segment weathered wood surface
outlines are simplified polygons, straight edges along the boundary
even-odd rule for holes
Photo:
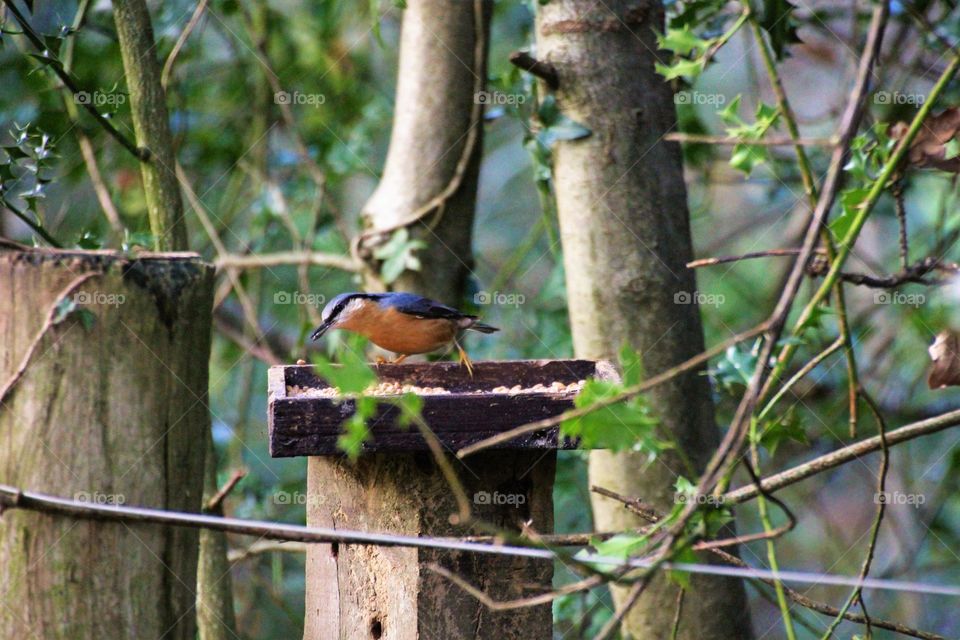
[[[94,274],[66,297],[94,319],[89,329],[75,311],[43,333],[24,373],[0,405],[0,483],[71,498],[190,511],[200,510],[205,432],[209,430],[207,390],[213,271],[194,254],[148,255],[134,260],[109,252],[26,250],[0,252],[0,389],[8,383],[67,287],[88,274]],[[0,606],[0,637],[57,639],[144,638],[195,639],[195,595],[198,539],[196,530],[88,521],[12,509],[0,518],[0,591],[7,606]]]
[[[611,378],[617,375],[609,363],[584,360],[476,361],[472,379],[460,364],[449,362],[397,364],[383,364],[376,367],[380,380],[424,387],[440,387],[450,390],[449,394],[423,395],[423,417],[443,445],[449,449],[455,450],[532,421],[555,416],[572,407],[576,392],[537,391],[512,394],[491,392],[493,388],[520,386],[527,389],[541,383],[547,387],[554,382],[568,384],[592,377]],[[329,385],[314,374],[311,366],[276,366],[269,371],[269,420],[270,452],[273,457],[341,454],[335,443],[341,432],[341,423],[354,412],[354,401],[320,397],[288,396],[287,386],[322,388]],[[394,452],[427,451],[426,443],[416,429],[403,429],[395,425],[396,407],[383,405],[371,423],[372,441],[363,445],[366,452]],[[566,440],[558,442],[558,428],[551,428],[525,435],[499,446],[506,449],[546,449],[571,448],[576,444]]]
[[[552,612],[550,604],[495,613],[455,585],[428,569],[429,563],[438,563],[500,600],[528,597],[550,588],[553,571],[552,563],[525,559],[440,551],[348,545],[309,545],[307,557],[305,640],[424,640],[447,639],[544,640],[552,638]],[[457,536],[490,532],[452,525],[448,518],[458,510],[453,493],[429,453],[393,453],[362,456],[356,465],[334,457],[311,457],[308,462],[307,525],[430,536]],[[478,519],[517,531],[524,522],[540,533],[553,532],[553,487],[557,452],[491,450],[476,454],[457,466]]]

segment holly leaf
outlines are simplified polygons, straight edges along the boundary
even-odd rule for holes
[[[757,166],[767,161],[769,157],[768,151],[764,146],[739,143],[733,147],[729,163],[731,167],[740,171],[749,176]]]
[[[759,438],[759,444],[766,448],[772,458],[780,444],[786,441],[794,441],[808,446],[809,441],[801,423],[792,406],[783,416],[769,421],[761,427]]]
[[[793,14],[796,7],[788,0],[763,0],[763,6],[759,23],[769,36],[772,49],[777,60],[781,60],[788,55],[787,49],[790,45],[802,42],[797,32],[798,26]]]
[[[703,71],[705,67],[706,60],[702,58],[694,60],[689,60],[681,58],[668,65],[657,63],[655,67],[656,72],[664,77],[667,81],[679,78],[684,78],[691,81],[698,77]]]
[[[670,445],[656,439],[654,429],[658,421],[652,414],[646,399],[640,395],[593,411],[583,416],[565,420],[561,425],[561,433],[567,437],[580,439],[581,447],[588,449],[602,448],[618,451],[630,448],[645,451],[653,457]],[[619,395],[624,386],[614,381],[589,379],[575,399],[575,406],[579,408],[589,407],[596,403]]]
[[[861,205],[870,191],[868,188],[851,188],[843,191],[840,197],[841,209],[841,213],[829,223],[829,228],[837,240],[841,240],[845,238],[859,212]]]
[[[712,45],[713,40],[705,40],[697,36],[687,25],[681,28],[668,28],[665,34],[657,34],[658,46],[662,49],[669,50],[680,56],[685,56],[690,54],[695,51],[703,52]]]

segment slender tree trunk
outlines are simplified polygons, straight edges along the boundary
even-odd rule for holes
[[[138,146],[149,151],[149,157],[140,162],[141,172],[155,250],[185,250],[188,242],[179,187],[175,172],[175,161],[169,124],[165,93],[160,82],[161,68],[157,59],[152,26],[145,0],[114,0],[114,15],[131,105],[131,113]]]
[[[149,151],[149,157],[140,163],[141,171],[154,245],[159,250],[182,250],[187,248],[188,238],[179,183],[175,171],[176,160],[170,128],[165,92],[161,83],[161,68],[157,56],[151,20],[145,0],[114,0],[114,16],[131,104],[131,112],[138,145]],[[197,616],[200,640],[225,640],[236,637],[230,568],[227,558],[227,541],[224,532],[202,530],[199,535],[200,559],[196,582]],[[217,468],[211,437],[208,432],[200,445],[202,451],[208,452],[204,474],[204,503],[217,493],[216,478]],[[208,390],[203,386],[204,397]]]
[[[431,248],[418,254],[422,264],[420,271],[407,271],[392,288],[419,292],[450,304],[457,304],[473,264],[471,244],[478,175],[482,148],[482,104],[477,95],[485,86],[487,40],[492,3],[487,0],[415,0],[404,10],[394,122],[382,180],[362,211],[368,230],[361,239],[361,254],[369,263],[371,250],[388,239],[398,228],[407,227],[412,237],[424,240]],[[368,278],[368,286],[378,286]]]
[[[586,0],[554,0],[539,7],[537,19],[537,55],[553,65],[559,74],[558,101],[564,113],[593,131],[589,138],[558,143],[554,151],[554,172],[574,344],[577,357],[612,358],[624,342],[641,352],[646,373],[651,376],[704,350],[698,307],[689,301],[697,286],[692,272],[685,267],[692,250],[679,145],[662,141],[662,135],[675,127],[674,105],[669,87],[654,71],[656,44],[654,31],[663,29],[663,10],[660,2],[617,0],[602,5]],[[664,431],[673,435],[696,466],[701,466],[719,441],[708,383],[698,370],[659,387],[649,395]],[[739,580],[695,577],[686,598],[678,637],[688,639],[729,639],[751,637],[744,590]],[[673,455],[645,465],[645,454],[596,451],[590,455],[590,482],[648,501],[668,512],[674,505],[672,483],[683,467]],[[634,638],[670,638],[678,587],[658,576],[630,612],[624,625],[625,634]],[[643,524],[616,503],[600,497],[592,499],[597,530],[622,530]],[[614,588],[614,601],[622,605],[625,589]]]

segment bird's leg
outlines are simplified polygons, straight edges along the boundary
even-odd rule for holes
[[[390,362],[386,359],[386,358],[380,355],[377,355],[375,359],[376,364],[379,365]]]
[[[402,362],[407,358],[409,354],[399,354],[396,358],[391,361],[392,364],[398,364]]]
[[[470,359],[465,351],[457,341],[454,342],[459,354],[459,363],[467,368],[469,376],[472,378],[473,376],[473,368],[472,363]]]

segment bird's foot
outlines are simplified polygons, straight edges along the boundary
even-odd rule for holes
[[[467,368],[468,373],[471,378],[473,377],[473,368],[472,363],[466,352],[464,350],[459,344],[456,344],[457,349],[459,354],[459,363]]]
[[[398,364],[402,362],[407,358],[409,354],[400,354],[391,361],[392,364]]]

